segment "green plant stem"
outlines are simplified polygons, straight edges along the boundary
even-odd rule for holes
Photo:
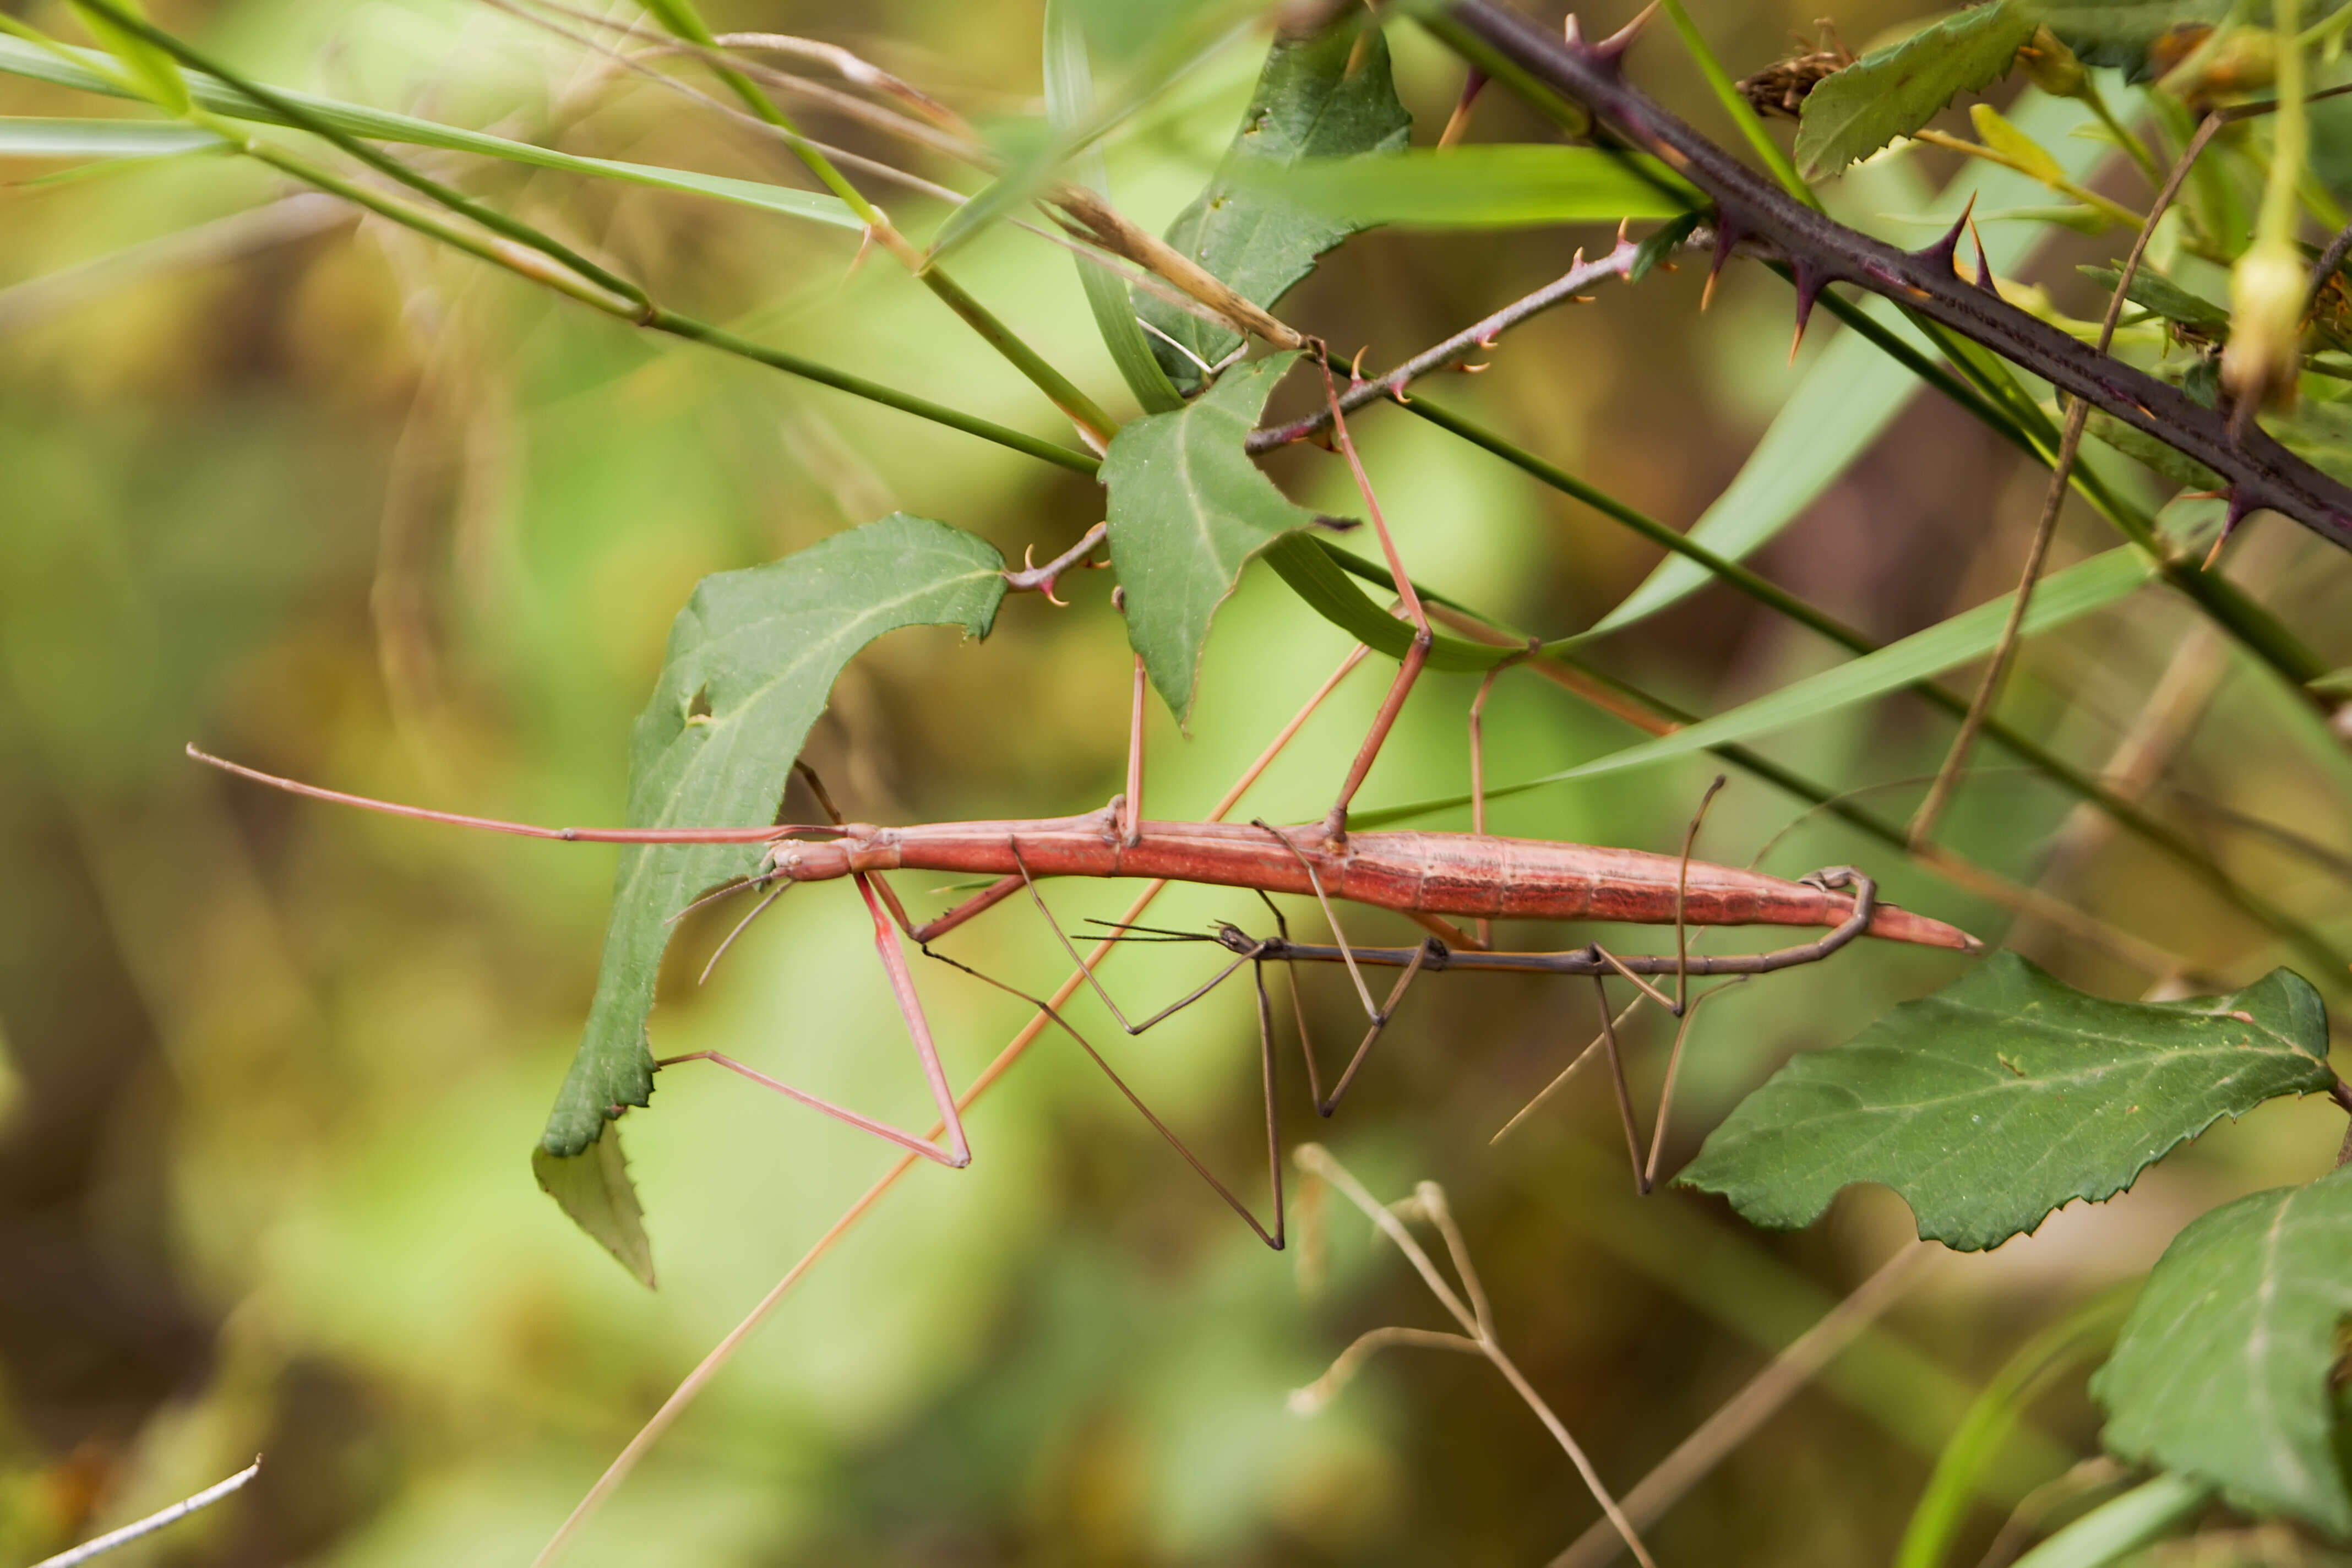
[[[1092,477],[1099,468],[1098,459],[1087,453],[1016,430],[740,337],[719,326],[657,305],[643,326],[685,339],[955,428],[1077,473]]]
[[[1703,37],[1681,0],[1660,0],[1665,14],[1716,95],[1744,138],[1774,178],[1792,197],[1821,211],[1821,202],[1799,174],[1791,161],[1770,135]]]
[[[1407,406],[1429,421],[1485,449],[1549,487],[1578,499],[1662,546],[1694,560],[1742,593],[1858,654],[1876,652],[1880,645],[1823,611],[1587,484],[1494,433],[1433,405],[1425,395],[1417,395]],[[2326,941],[2268,900],[2240,886],[2193,841],[2006,723],[1996,720],[1987,722],[1985,732],[2038,772],[2101,809],[2126,829],[2168,854],[2216,892],[2335,973],[2345,962]],[[1909,689],[1953,716],[1965,715],[1969,701],[1932,681],[1913,682]]]
[[[2144,141],[2116,115],[2093,79],[2086,75],[2084,80],[2082,99],[2155,186],[2161,187],[2168,172],[2157,160]]]
[[[416,191],[497,235],[544,255],[601,288],[643,307],[650,304],[642,289],[549,236],[487,206],[361,142],[280,93],[240,75],[203,52],[107,0],[76,0],[113,25],[164,51],[184,66],[209,74],[291,125],[319,137],[373,169]],[[217,121],[205,126],[220,133]]]
[[[2059,1531],[2016,1562],[2012,1568],[2102,1568],[2152,1542],[2195,1516],[2210,1502],[2214,1490],[2211,1484],[2168,1472],[2105,1504]]]
[[[856,213],[877,239],[943,303],[1053,402],[1097,451],[1107,448],[1119,424],[937,266],[931,266],[900,236],[887,216],[866,197],[821,151],[798,140],[791,149],[814,176]],[[719,49],[717,37],[690,0],[656,0],[650,9],[673,34],[706,49]],[[715,66],[722,81],[762,121],[797,137],[794,122],[757,83],[740,70]]]

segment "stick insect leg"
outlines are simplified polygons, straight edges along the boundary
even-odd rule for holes
[[[717,1052],[696,1052],[657,1062],[658,1067],[693,1060],[709,1060],[772,1089],[802,1103],[879,1137],[916,1154],[958,1170],[971,1163],[971,1150],[926,1017],[887,912],[865,873],[854,875],[874,924],[876,945],[908,1026],[950,1144],[944,1151],[927,1139],[836,1105],[770,1077]]]
[[[1284,1190],[1279,1157],[1279,1135],[1269,1005],[1262,984],[1258,990],[1262,1069],[1265,1096],[1269,1166],[1275,1220],[1270,1232],[1238,1197],[1147,1104],[1085,1037],[1047,1002],[943,954],[933,952],[929,955],[1020,999],[1037,1009],[1072,1038],[1160,1136],[1198,1173],[1270,1249],[1281,1250],[1285,1246]]]
[[[1402,563],[1365,469],[1349,434],[1327,353],[1318,356],[1333,424],[1333,432],[1364,501],[1397,589],[1404,616],[1415,628],[1415,636],[1391,689],[1324,824],[1326,841],[1337,843],[1344,837],[1348,808],[1373,763],[1408,695],[1426,662],[1435,637],[1425,608]]]
[[[1606,1052],[1637,1189],[1645,1194],[1650,1190],[1643,1170],[1643,1160],[1630,1093],[1603,976],[1593,976]]]
[[[1680,1021],[1668,1060],[1643,1179],[1644,1193],[1654,1186],[1664,1137],[1668,1130],[1671,1107],[1686,1040],[1699,1006],[1723,991],[1744,983],[1748,977],[1742,975],[1708,989],[1692,1001]]]
[[[656,1060],[657,1068],[700,1060],[711,1061],[817,1110],[938,1163],[959,1169],[971,1163],[971,1151],[926,1018],[887,913],[865,875],[856,876],[874,924],[876,944],[908,1026],[950,1143],[944,1151],[928,1139],[849,1110],[783,1082],[717,1051],[700,1051]]]

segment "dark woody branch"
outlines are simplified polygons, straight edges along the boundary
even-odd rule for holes
[[[2250,422],[2234,437],[2226,413],[2199,405],[2174,386],[2084,344],[1958,276],[1952,261],[1959,229],[1918,252],[1906,252],[1850,229],[1790,197],[1622,79],[1620,44],[1591,45],[1561,37],[1489,0],[1452,0],[1444,14],[1530,80],[1587,108],[1617,138],[1659,159],[1717,204],[1718,258],[1742,241],[1776,250],[1793,270],[1801,325],[1824,287],[1841,281],[1879,294],[1967,338],[2215,470],[2228,481],[2231,521],[2265,507],[2293,518],[2339,546],[2352,551],[2352,490],[2294,455]]]

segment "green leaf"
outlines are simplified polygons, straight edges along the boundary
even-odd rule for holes
[[[1125,594],[1129,640],[1143,658],[1153,683],[1181,722],[1187,719],[1202,650],[1216,607],[1231,594],[1246,562],[1285,531],[1313,525],[1318,517],[1287,500],[1247,457],[1244,445],[1272,390],[1298,355],[1283,353],[1232,369],[1191,405],[1175,412],[1143,416],[1122,426],[1105,456],[1099,476],[1108,490],[1108,540],[1113,565]]]
[[[584,1232],[603,1245],[649,1289],[656,1284],[650,1245],[643,1225],[643,1213],[627,1171],[617,1129],[605,1135],[577,1157],[559,1157],[541,1146],[533,1149],[530,1165],[540,1185]]]
[[[147,100],[172,115],[186,115],[192,105],[189,86],[177,61],[165,51],[100,10],[77,3],[72,8],[93,37],[127,69],[134,84]],[[114,0],[133,17],[143,20],[143,11],[137,0]]]
[[[273,89],[331,125],[357,137],[488,156],[524,165],[583,174],[719,199],[862,233],[863,224],[838,198],[780,185],[567,153],[489,134],[279,88]],[[89,91],[122,96],[113,85],[91,67],[58,58],[20,40],[0,37],[0,72]],[[214,78],[191,71],[184,78],[197,105],[227,117],[259,123],[284,124],[278,117]],[[69,52],[92,61],[105,58],[90,50]]]
[[[2154,1269],[2109,1361],[2092,1380],[2091,1390],[2110,1415],[2102,1438],[2111,1452],[2219,1484],[2233,1505],[2258,1516],[2288,1513],[2340,1536],[2352,1532],[2352,1504],[2333,1446],[2332,1373],[2341,1355],[2338,1329],[2352,1313],[2352,1168],[2300,1186],[2258,1193],[2208,1213],[2180,1232]]]
[[[634,729],[627,825],[634,827],[762,826],[773,822],[792,763],[845,663],[876,637],[902,626],[951,623],[985,637],[1005,590],[1000,554],[983,541],[941,523],[900,513],[835,536],[774,563],[704,578],[676,621],[656,689]],[[672,919],[699,894],[753,871],[762,854],[760,845],[630,846],[623,848],[597,989],[584,1037],[541,1140],[548,1154],[574,1157],[596,1141],[606,1121],[649,1100],[654,1068],[646,1028]]]
[[[1805,98],[1795,148],[1800,169],[1809,181],[1832,175],[1926,124],[1960,92],[1979,90],[2005,74],[2019,47],[2030,39],[2037,23],[2015,0],[1998,0],[1993,4],[1964,9],[1887,48],[1876,51],[1823,80]]]
[[[1913,1208],[1920,1236],[1961,1250],[1983,1250],[2036,1227],[2048,1214],[2077,1197],[2098,1202],[2129,1186],[2142,1169],[2213,1123],[2282,1095],[2330,1089],[2326,1010],[2311,984],[2284,968],[2230,995],[2158,1004],[2108,1001],[2071,989],[2015,954],[2002,952],[1937,994],[1899,1006],[1842,1047],[1798,1055],[1714,1131],[1681,1183],[1725,1195],[1751,1224],[1785,1228],[1811,1224],[1844,1185],[1873,1181],[1893,1187]]]
[[[225,144],[211,132],[179,123],[130,120],[0,117],[0,157],[43,159],[82,158],[109,159],[166,156]]]
[[[1262,551],[1265,560],[1303,600],[1328,621],[1379,653],[1402,660],[1411,646],[1414,630],[1365,594],[1349,579],[1349,569],[1369,569],[1350,557],[1346,560],[1328,542],[1295,531],[1279,535]],[[1484,671],[1522,653],[1519,646],[1495,647],[1436,633],[1426,662],[1432,669],[1463,672]],[[1415,583],[1425,601],[1445,601]]]
[[[2228,487],[2220,475],[2147,433],[2103,413],[2093,413],[2086,421],[2086,432],[2105,444],[2191,489],[2224,489]]]
[[[1970,119],[1982,144],[2021,172],[2046,185],[2062,188],[2071,183],[2063,168],[2047,150],[2005,118],[1991,104],[1980,102],[1970,107]]]
[[[1406,145],[1412,120],[1394,92],[1386,42],[1376,23],[1353,16],[1318,34],[1277,37],[1225,162],[1202,195],[1169,226],[1166,240],[1250,301],[1269,308],[1312,269],[1318,258],[1361,226],[1302,210],[1279,195],[1258,190],[1249,176],[1313,160],[1394,153]],[[1241,338],[1153,297],[1135,301],[1145,321],[1197,358],[1199,364],[1164,342],[1153,347],[1171,384],[1188,395],[1203,383],[1200,363],[1215,364],[1233,353]]]
[[[1567,770],[1486,791],[1489,801],[1556,784],[1643,765],[1738,742],[1899,689],[1991,652],[2000,641],[2013,595],[2007,595],[1868,654],[1779,689],[1739,707]],[[2147,582],[2153,571],[2135,548],[2124,545],[2051,575],[2038,585],[2023,621],[2021,636],[2035,636],[2124,598]],[[1466,795],[1356,814],[1357,825],[1367,827],[1466,804]]]
[[[1812,503],[1885,429],[1923,385],[1905,366],[1858,333],[1840,332],[1808,367],[1742,468],[1689,531],[1689,537],[1732,561],[1746,559]],[[1979,210],[2028,197],[2041,188],[2022,174],[1972,159],[1948,186],[1930,199],[1923,188],[1909,205],[1948,225],[1974,194]],[[1621,628],[1668,607],[1712,581],[1706,567],[1679,555],[1666,559],[1637,589],[1591,629],[1594,635]],[[2082,177],[2105,154],[2105,147],[2062,140],[2068,126],[2084,121],[2088,112],[2076,103],[2029,92],[2015,105],[2019,127],[2045,142],[2057,142],[2071,176]],[[2037,226],[1989,231],[1982,237],[1998,274],[2013,275],[2049,236]],[[1873,299],[1863,307],[1873,319],[1925,354],[1936,353],[1927,338],[1887,300]],[[1901,164],[1884,171],[1887,178],[1917,187],[1917,175]]]
[[[1182,399],[1160,365],[1139,322],[1126,281],[1082,254],[1074,262],[1102,339],[1123,379],[1146,414],[1168,412],[1181,406]],[[1067,134],[1094,116],[1095,108],[1092,75],[1077,0],[1046,0],[1044,79],[1049,120],[1055,132]],[[1098,147],[1089,146],[1072,160],[1072,178],[1107,198],[1109,193],[1106,161]]]
[[[1667,222],[1643,238],[1638,245],[1626,274],[1628,283],[1639,282],[1687,239],[1703,220],[1704,214],[1691,212]]]
[[[1434,228],[1511,228],[1559,224],[1674,218],[1704,205],[1705,198],[1653,158],[1593,147],[1529,144],[1478,144],[1444,150],[1413,150],[1375,162],[1351,158],[1303,161],[1281,170],[1242,167],[1232,177],[1234,189],[1282,199],[1298,209],[1344,222],[1353,229],[1390,224]]]
[[[2231,321],[2227,309],[2185,289],[2144,262],[2136,271],[2126,295],[2128,300],[2161,317],[2212,337],[2225,337]],[[2111,295],[2121,277],[2120,268],[2084,265],[2075,269]]]

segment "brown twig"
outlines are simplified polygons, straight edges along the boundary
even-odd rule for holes
[[[1381,398],[1396,396],[1415,379],[1465,361],[1472,353],[1493,348],[1500,334],[1547,310],[1575,299],[1579,291],[1610,276],[1624,277],[1639,247],[1622,237],[1606,255],[1589,263],[1579,251],[1575,264],[1559,279],[1433,346],[1375,379],[1354,382],[1339,398],[1341,412],[1351,412]],[[1331,426],[1333,414],[1326,407],[1286,425],[1255,430],[1246,438],[1245,448],[1255,456],[1315,435]]]
[[[1391,1207],[1379,1203],[1322,1145],[1307,1143],[1296,1150],[1294,1159],[1301,1170],[1323,1180],[1354,1203],[1406,1258],[1439,1302],[1465,1331],[1462,1336],[1436,1334],[1429,1331],[1390,1331],[1390,1337],[1369,1345],[1360,1338],[1341,1355],[1349,1369],[1385,1343],[1444,1343],[1444,1349],[1465,1348],[1451,1342],[1462,1337],[1488,1360],[1548,1429],[1570,1459],[1606,1516],[1604,1523],[1645,1568],[1656,1567],[1636,1530],[1567,1428],[1504,1352],[1496,1334],[1490,1308],[1442,1190],[1435,1183],[1419,1183],[1413,1197]],[[1442,1237],[1463,1288],[1458,1295],[1406,1226],[1399,1212],[1427,1219]],[[1312,1410],[1345,1379],[1339,1362],[1318,1384],[1294,1396],[1293,1409]]]
[[[1637,1529],[1651,1526],[1850,1344],[1920,1279],[1925,1265],[1942,1251],[1930,1244],[1916,1241],[1905,1247],[1802,1335],[1781,1351],[1769,1365],[1697,1428],[1624,1497],[1622,1507]],[[1549,1568],[1603,1568],[1621,1550],[1620,1537],[1602,1521],[1592,1526],[1549,1563]]]
[[[2069,400],[2066,422],[2018,590],[2014,594],[2000,639],[1942,767],[1909,826],[1907,837],[1914,847],[1927,842],[1952,794],[2013,661],[2024,618],[2042,569],[2066,494],[2091,406],[2089,400],[2077,395]],[[2156,196],[2124,265],[2106,307],[2095,351],[2105,359],[2132,282],[2155,230],[2199,157],[2224,122],[2210,114],[2199,128]],[[1990,285],[1989,274],[1979,278],[1979,286]]]

